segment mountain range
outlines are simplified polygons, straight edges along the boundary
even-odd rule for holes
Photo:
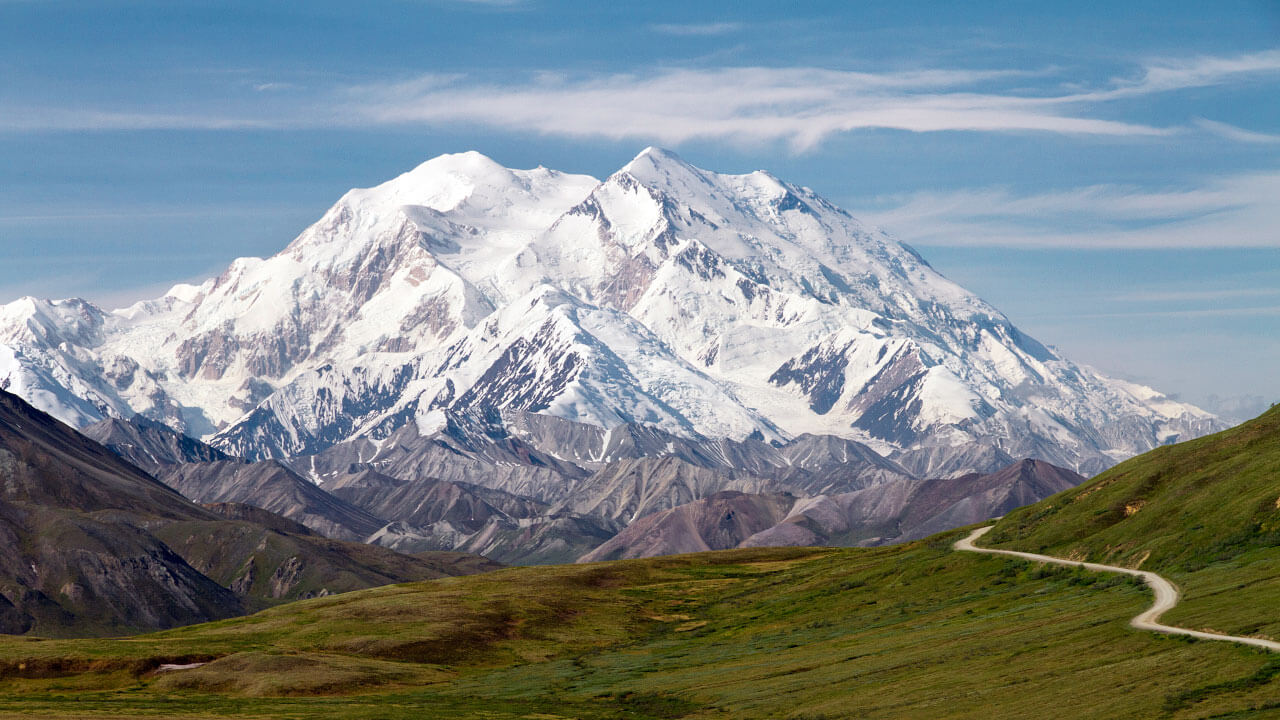
[[[604,180],[546,169],[510,170],[475,152],[441,156],[375,188],[351,190],[280,253],[267,259],[243,258],[201,285],[178,285],[160,298],[109,312],[86,301],[21,299],[0,308],[0,384],[75,427],[138,414],[203,440],[223,454],[256,460],[319,457],[351,443],[384,455],[465,422],[482,427],[491,448],[471,447],[469,460],[529,447],[543,416],[594,428],[515,472],[499,471],[503,484],[524,484],[523,495],[546,501],[565,493],[545,487],[604,457],[617,428],[640,427],[710,449],[743,442],[780,447],[806,437],[828,436],[859,443],[916,478],[992,472],[1018,458],[1035,457],[1087,475],[1153,447],[1221,428],[1207,412],[1071,362],[1019,330],[1001,312],[936,272],[918,253],[807,190],[762,172],[729,176],[695,168],[669,152],[651,147]],[[644,458],[669,454],[664,446],[646,449]]]
[[[342,444],[318,456],[252,461],[232,458],[150,419],[103,420],[83,432],[194,501],[259,507],[329,537],[378,544],[404,552],[452,550],[478,554],[509,564],[544,564],[758,545],[871,545],[899,542],[1000,514],[1082,482],[1084,477],[1040,461],[1026,460],[989,475],[970,474],[950,479],[920,480],[856,442],[825,436],[804,436],[779,447],[761,441],[694,443],[640,425],[617,428],[605,448],[584,440],[599,429],[544,416],[508,416],[506,426],[542,429],[522,442],[503,435],[500,424],[477,427],[457,419],[448,432],[383,444],[387,452],[371,452],[362,444]],[[538,457],[551,457],[554,448],[588,450],[597,461],[538,466]],[[698,528],[748,523],[713,540],[686,523],[669,524],[670,518],[696,517]],[[498,466],[513,472],[506,480],[484,476]],[[539,499],[520,493],[532,487],[542,490]],[[481,428],[507,443],[505,456],[495,453],[503,445]],[[666,454],[652,455],[655,442]],[[759,506],[773,511],[756,517]],[[476,455],[474,445],[489,453]]]

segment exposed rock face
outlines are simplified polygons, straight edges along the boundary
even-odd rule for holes
[[[623,460],[611,463],[577,486],[562,505],[567,509],[614,519],[629,524],[641,517],[689,503],[728,489],[762,491],[768,484],[767,480],[746,476],[734,477],[721,471],[698,467],[671,456]]]
[[[796,503],[796,498],[789,495],[755,495],[732,491],[723,491],[697,501],[645,516],[599,547],[581,558],[580,562],[622,559],[736,548],[748,538],[780,523]]]
[[[196,505],[112,452],[6,392],[0,391],[0,543],[9,550],[0,560],[0,632],[51,635],[93,635],[157,629],[227,617],[264,606],[269,602],[486,569],[494,564],[462,560],[459,555],[411,557],[386,549],[325,539],[261,509],[223,506],[210,509]]]
[[[729,490],[639,518],[613,538],[579,560],[583,562],[752,546],[871,545],[908,541],[1003,514],[1012,508],[1040,500],[1084,481],[1084,477],[1041,461],[1025,460],[992,474],[966,476],[952,479],[910,480],[886,483],[847,493],[800,498],[787,494],[747,494]]]
[[[455,550],[479,554],[506,564],[522,564],[570,562],[615,534],[622,524],[604,518],[564,512],[552,512],[545,503],[478,485],[428,478],[401,480],[368,469],[329,479],[325,485],[333,494],[390,521],[368,538],[370,542],[404,552],[431,550]]]
[[[475,533],[493,518],[524,519],[537,517],[547,510],[547,505],[531,499],[476,485],[427,478],[411,481],[397,479],[372,470],[365,470],[349,475],[336,477],[326,482],[324,488],[335,496],[365,510],[386,522],[403,522],[410,525],[427,526],[444,523],[463,533]]]
[[[378,469],[400,478],[432,477],[485,484],[552,503],[559,489],[543,487],[606,459],[611,429],[642,426],[705,443],[785,442],[807,434],[851,439],[899,461],[914,475],[934,477],[995,470],[1013,457],[1037,457],[1090,473],[1137,452],[1222,427],[1212,416],[1155,392],[1078,366],[1021,332],[999,311],[938,274],[914,250],[859,222],[812,192],[764,174],[723,175],[694,168],[669,152],[650,148],[603,181],[546,170],[509,170],[476,153],[442,156],[375,188],[352,190],[275,257],[236,259],[223,274],[198,286],[179,285],[161,298],[108,313],[82,300],[48,301],[25,298],[0,308],[0,376],[17,393],[74,425],[140,414],[206,440],[229,455],[256,459],[318,456],[349,442],[380,453],[387,438],[413,445],[407,431],[435,435],[450,413],[500,419],[531,412],[598,427],[600,456],[577,452],[505,464],[440,439]],[[525,420],[503,452],[518,454],[562,431]],[[133,438],[139,462],[164,453]],[[733,460],[734,469],[758,477],[777,477]],[[497,468],[517,468],[490,483],[480,480]],[[666,453],[705,468],[675,448]],[[645,446],[645,432],[623,431]],[[449,453],[460,449],[467,462],[452,462]]]
[[[981,442],[975,442],[954,446],[921,446],[893,454],[893,458],[904,468],[918,477],[930,476],[937,477],[953,477],[966,474],[992,471],[1005,467],[1014,462],[1014,458],[992,444]]]
[[[215,517],[100,446],[6,392],[0,391],[0,537],[8,550],[0,560],[0,609],[6,632],[60,634],[75,632],[103,633],[121,629],[151,629],[228,617],[243,611],[239,597],[202,574],[144,528],[158,523],[208,520]]]
[[[1071,471],[1036,460],[1024,460],[989,475],[970,474],[959,478],[920,480],[865,489],[851,493],[807,498],[797,503],[786,520],[745,540],[743,546],[784,545],[871,545],[901,542],[922,538],[934,533],[1002,515],[1016,507],[1038,501],[1083,482],[1085,478]]]
[[[184,463],[229,461],[233,459],[227,454],[193,438],[175,431],[166,425],[140,416],[135,416],[131,419],[107,418],[82,429],[82,434],[106,447],[135,466],[153,474],[168,466]]]
[[[615,535],[622,527],[598,517],[561,513],[555,513],[524,521],[515,524],[492,521],[457,549],[494,559],[505,564],[519,565],[553,563],[570,563]]]
[[[361,541],[384,524],[381,519],[323,490],[277,461],[250,463],[233,460],[215,462],[189,463],[164,467],[156,473],[162,481],[191,500],[200,503],[245,503],[264,509],[299,523],[324,536],[339,539]]]
[[[443,426],[433,432],[422,434],[413,426],[402,428],[381,442],[362,438],[337,445],[317,455],[295,458],[289,461],[296,470],[318,482],[329,483],[332,478],[371,469],[394,478],[412,479],[427,478],[488,487],[546,503],[555,501],[565,489],[566,480],[586,477],[590,470],[543,451],[512,435],[486,415],[445,413]]]

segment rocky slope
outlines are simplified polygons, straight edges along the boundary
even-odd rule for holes
[[[1017,507],[1033,503],[1083,482],[1084,478],[1074,472],[1035,460],[1024,460],[990,474],[923,480],[841,494],[801,499],[791,510],[786,520],[743,541],[742,546],[839,545],[876,545],[901,542],[925,537],[934,533],[999,516]]]
[[[154,535],[179,554],[196,569],[243,599],[246,609],[255,610],[279,603],[397,583],[488,571],[500,567],[499,563],[472,554],[435,552],[409,555],[380,546],[335,540],[314,534],[283,531],[254,522],[218,522],[187,521],[167,523],[153,530]]]
[[[275,513],[299,523],[324,536],[338,539],[361,541],[383,525],[383,521],[321,489],[286,465],[274,460],[251,463],[228,455],[159,423],[137,416],[129,420],[107,419],[86,427],[83,433],[152,475],[193,502],[247,504]]]
[[[580,563],[737,548],[747,539],[782,522],[796,502],[796,497],[779,494],[759,495],[726,490],[696,501],[643,517],[613,538],[579,559]]]
[[[233,616],[244,609],[240,598],[201,573],[147,530],[147,524],[187,521],[212,521],[216,517],[47,415],[33,410],[17,397],[0,391],[0,532],[6,552],[0,564],[0,632],[62,634],[78,628],[91,632],[165,627]]]
[[[875,545],[907,541],[997,516],[1083,483],[1084,477],[1041,461],[1025,460],[988,475],[968,475],[960,478],[899,481],[841,494],[798,497],[788,494],[750,494],[727,490],[641,518],[595,550],[581,557],[581,562],[742,547],[836,545]]]
[[[491,426],[483,442],[460,431],[425,440],[407,430],[405,443],[381,444],[393,452],[394,462],[383,462],[384,456],[366,457],[361,443],[339,445],[321,457],[296,458],[293,465],[312,474],[322,485],[300,476],[293,468],[277,460],[250,462],[233,458],[158,423],[136,417],[128,421],[112,419],[90,425],[84,433],[107,440],[115,453],[146,463],[156,477],[191,500],[218,508],[220,512],[295,534],[315,534],[333,539],[361,541],[407,553],[429,553],[422,558],[435,562],[449,550],[464,558],[480,553],[499,562],[516,564],[570,562],[614,535],[623,525],[618,520],[553,509],[545,502],[472,483],[418,475],[424,468],[464,476],[476,472],[492,482],[495,467],[507,466],[511,477],[522,477],[521,467],[538,467],[560,480],[585,474],[587,470],[542,456]],[[274,593],[267,585],[246,582],[251,566],[239,567],[237,576],[225,576],[229,570],[210,564],[212,556],[201,555],[200,568],[230,583]],[[206,553],[195,536],[184,536],[184,553]],[[381,574],[347,575],[359,582],[392,582]],[[413,480],[393,477],[373,469],[374,464],[388,466]],[[304,594],[321,586],[299,581],[288,587]],[[381,550],[374,548],[364,552],[367,563]],[[258,551],[280,540],[260,541]],[[306,541],[314,553],[319,541]],[[246,548],[252,544],[243,539],[236,542]],[[561,481],[545,485],[560,488]]]
[[[166,483],[197,501],[243,503],[274,511],[328,537],[356,539],[406,552],[450,550],[478,553],[510,565],[565,562],[580,558],[629,557],[750,545],[874,544],[905,541],[995,516],[1080,483],[1082,476],[1037,460],[1014,463],[995,473],[922,480],[856,441],[828,436],[803,435],[785,443],[682,438],[652,427],[630,424],[609,430],[542,415],[508,412],[496,417],[446,413],[446,427],[426,437],[405,429],[403,441],[343,443],[317,456],[294,458],[292,466],[310,473],[320,484],[314,485],[278,461],[179,462],[184,457],[202,458],[217,452],[150,421],[107,421],[87,430],[130,440],[115,446],[118,452],[143,453]],[[524,488],[529,477],[540,477],[541,500],[474,483],[422,475],[424,469]],[[718,522],[739,533],[704,536],[698,529]],[[759,510],[782,507],[782,516],[763,522]],[[500,466],[504,471],[497,479],[483,470]]]
[[[133,465],[152,474],[170,466],[187,463],[230,461],[234,458],[202,442],[174,430],[168,426],[139,415],[126,419],[110,417],[80,429],[83,435],[107,448]]]
[[[429,478],[403,480],[372,470],[361,471],[333,478],[325,483],[324,489],[336,497],[362,508],[386,522],[402,522],[417,526],[446,525],[461,534],[473,534],[494,518],[523,519],[534,518],[546,512],[547,506],[534,500],[481,486]]]
[[[999,311],[939,275],[917,253],[808,191],[763,173],[723,175],[694,168],[669,152],[649,148],[604,181],[547,170],[509,170],[476,153],[442,156],[378,187],[351,191],[275,257],[235,260],[222,275],[197,286],[180,285],[156,300],[109,312],[81,300],[49,301],[25,298],[0,308],[0,383],[75,426],[138,413],[209,441],[225,453],[253,458],[311,456],[359,438],[371,446],[433,435],[458,414],[510,411],[562,418],[608,429],[637,423],[683,438],[784,441],[807,434],[850,438],[903,461],[916,476],[990,471],[1012,457],[1035,456],[1089,474],[1143,450],[1219,427],[1208,413],[1075,364],[1016,329]],[[534,464],[505,479],[507,490],[549,501],[538,485],[555,479]],[[442,448],[422,456],[423,470],[442,464]],[[523,428],[534,436],[548,430],[531,422]]]
[[[570,562],[616,534],[623,524],[610,518],[553,510],[544,502],[478,485],[427,477],[410,480],[398,479],[367,468],[326,480],[324,488],[338,498],[362,508],[386,521],[386,525],[371,534],[366,541],[407,553],[428,550],[454,550],[481,555],[506,564],[540,564]]]
[[[408,580],[430,578],[476,569],[451,554],[438,558],[405,556],[384,548],[333,541],[306,532],[298,533],[281,517],[263,525],[260,511],[213,510],[195,504],[113,453],[9,393],[0,390],[0,537],[8,551],[0,562],[0,632],[63,635],[107,634],[161,628],[227,617],[279,601]]]
[[[227,460],[218,462],[188,463],[166,467],[157,473],[157,478],[193,501],[200,503],[245,503],[270,511],[297,522],[326,537],[344,540],[362,541],[385,523],[377,517],[323,490],[278,461],[271,460],[252,463]]]

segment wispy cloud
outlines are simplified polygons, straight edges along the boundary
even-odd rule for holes
[[[1168,134],[1168,129],[1072,114],[1063,108],[1070,102],[1061,98],[1056,106],[1041,99],[972,91],[985,82],[1027,74],[1014,71],[931,70],[874,74],[809,68],[749,68],[677,69],[646,76],[616,75],[578,79],[546,73],[530,82],[507,85],[450,84],[414,92],[415,82],[354,87],[348,110],[378,124],[406,124],[466,122],[507,129],[557,135],[647,139],[672,144],[707,138],[747,142],[784,140],[800,151],[811,149],[833,134],[868,128],[888,128],[920,132],[951,130],[988,131],[1028,131],[1125,136]]]
[[[1163,248],[1280,247],[1280,172],[1251,173],[1208,179],[1200,187],[1153,191],[1121,186],[1103,185],[1037,194],[1019,194],[1003,188],[913,194],[881,200],[884,209],[860,211],[859,216],[885,228],[909,243],[925,246],[974,246],[1102,248]]]
[[[1134,76],[1117,78],[1100,87],[1047,94],[990,89],[1001,81],[1024,79],[1035,72],[999,70],[926,70],[870,73],[811,68],[763,68],[670,69],[650,74],[619,74],[583,77],[544,74],[530,81],[479,85],[461,81],[417,89],[403,83],[365,85],[351,90],[358,99],[350,108],[376,123],[479,123],[498,128],[558,135],[645,139],[674,144],[696,139],[720,139],[743,142],[784,140],[800,151],[811,149],[833,135],[861,129],[881,128],[921,132],[951,131],[1024,132],[1118,136],[1161,136],[1183,130],[1101,117],[1093,111],[1100,105],[1144,95],[1237,82],[1280,73],[1280,50],[1229,57],[1204,56],[1181,61],[1157,60],[1144,65]],[[1235,140],[1259,141],[1255,136],[1236,133]]]
[[[1126,311],[1107,313],[1073,313],[1069,316],[1078,319],[1137,318],[1147,317],[1152,318],[1177,317],[1192,318],[1233,317],[1273,316],[1280,315],[1280,305],[1272,306],[1217,308],[1208,308],[1185,310],[1150,310]]]
[[[465,5],[484,6],[502,8],[510,8],[529,4],[530,0],[435,0],[438,2],[449,4]]]
[[[1249,298],[1280,296],[1280,287],[1264,288],[1256,288],[1236,287],[1205,290],[1155,291],[1144,291],[1125,293],[1114,296],[1114,300],[1134,302],[1179,302],[1208,300],[1213,301]]]
[[[237,115],[214,113],[180,113],[139,111],[117,111],[90,109],[75,109],[51,107],[0,107],[0,131],[13,132],[90,130],[95,131],[168,130],[172,129],[201,130],[280,129],[310,125],[304,117],[269,115],[247,112]]]
[[[1271,134],[1247,130],[1236,126],[1221,122],[1199,118],[1194,121],[1201,128],[1230,140],[1248,143],[1269,144],[1280,143],[1280,134]]]
[[[1001,69],[931,69],[879,72],[861,72],[808,67],[671,68],[649,72],[581,75],[541,72],[486,83],[466,75],[428,74],[396,82],[372,82],[304,94],[266,92],[285,87],[280,83],[259,84],[258,102],[239,106],[215,102],[208,113],[123,110],[0,108],[0,130],[14,132],[54,129],[231,129],[466,124],[504,130],[571,137],[595,137],[675,144],[702,138],[744,143],[783,141],[798,151],[811,150],[832,136],[863,129],[894,129],[915,132],[962,131],[1002,133],[1025,132],[1124,137],[1158,137],[1185,131],[1184,127],[1163,127],[1115,118],[1115,113],[1099,112],[1102,105],[1141,95],[1248,80],[1280,72],[1280,50],[1230,57],[1202,57],[1184,61],[1152,61],[1131,76],[1097,86],[1045,94],[1045,85],[1027,90],[1026,81],[1045,72]],[[1199,127],[1242,142],[1269,142],[1268,135],[1201,120]],[[706,25],[653,26],[679,33],[730,31],[732,22]]]
[[[653,31],[662,34],[677,36],[691,36],[702,37],[724,35],[738,32],[744,28],[743,24],[739,22],[713,22],[711,23],[672,24],[667,23],[653,24],[648,27]]]
[[[1193,58],[1155,60],[1147,64],[1140,80],[1132,85],[1131,89],[1143,92],[1162,91],[1218,85],[1226,81],[1253,76],[1280,74],[1280,48],[1259,52],[1228,57],[1218,56],[1198,56]]]

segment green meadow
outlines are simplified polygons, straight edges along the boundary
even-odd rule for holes
[[[777,718],[1222,717],[1280,707],[1280,664],[1266,653],[1222,643],[1194,642],[1131,630],[1126,621],[1149,602],[1145,589],[1117,576],[1084,573],[950,551],[957,532],[906,546],[877,549],[779,549],[726,552],[591,565],[509,569],[483,575],[396,586],[295,603],[243,618],[119,640],[36,640],[12,637],[0,642],[0,716],[99,717],[480,718]],[[200,669],[155,672],[161,662],[210,661]]]
[[[1165,636],[1131,629],[1127,621],[1151,602],[1147,589],[1129,578],[950,550],[963,529],[906,545],[871,549],[791,548],[743,550],[574,566],[530,567],[381,588],[292,603],[242,618],[130,638],[77,640],[0,637],[0,717],[143,718],[740,718],[811,720],[838,718],[1280,718],[1280,654],[1224,643]],[[1275,410],[1237,429],[1135,458],[1068,492],[1010,514],[982,543],[1156,569],[1180,584],[1186,601],[1165,617],[1168,622],[1235,633],[1280,636],[1280,442],[1280,413]],[[194,669],[160,671],[161,664],[207,663]]]

